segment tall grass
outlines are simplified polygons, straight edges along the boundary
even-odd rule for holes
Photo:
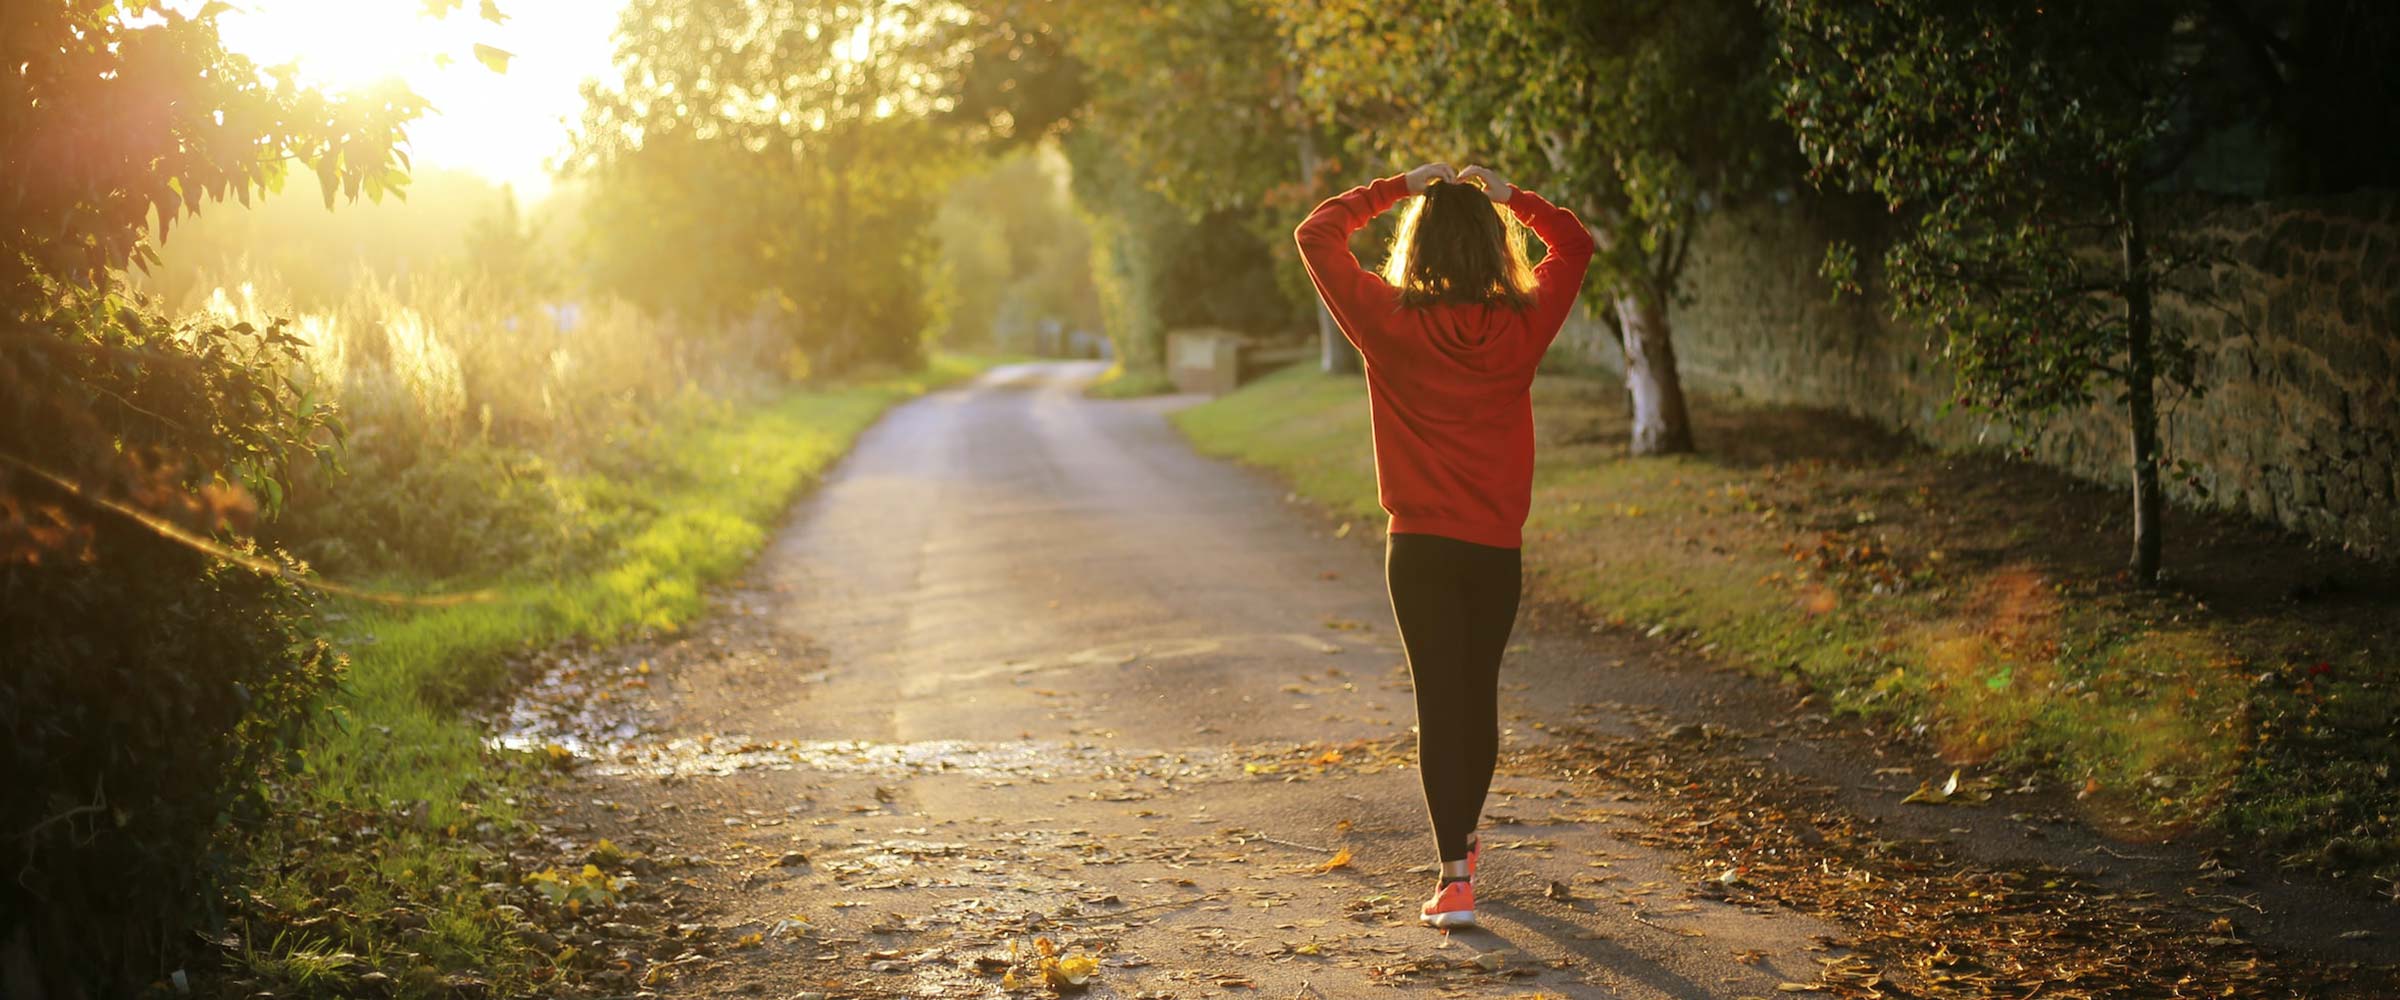
[[[356,284],[345,299],[330,309],[294,310],[271,276],[243,275],[212,281],[197,309],[231,321],[263,322],[283,316],[309,345],[299,376],[307,386],[339,401],[354,431],[453,444],[477,440],[566,453],[588,449],[610,424],[641,420],[678,395],[704,389],[713,394],[764,389],[759,362],[777,355],[771,332],[757,327],[693,334],[608,298],[539,301],[493,281],[453,275],[378,278]]]
[[[290,377],[313,398],[337,407],[345,433],[338,464],[303,471],[271,538],[333,574],[442,581],[507,573],[538,577],[580,568],[580,556],[606,548],[610,518],[590,516],[588,492],[572,488],[573,477],[599,469],[640,475],[625,466],[628,445],[671,421],[770,400],[783,389],[764,360],[780,353],[774,331],[754,326],[694,335],[608,300],[540,302],[496,282],[424,274],[360,283],[332,309],[290,310],[270,279],[212,282],[199,308],[226,320],[262,324],[280,315],[307,344]]]

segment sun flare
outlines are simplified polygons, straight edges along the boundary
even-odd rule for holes
[[[227,46],[265,65],[295,64],[301,81],[338,91],[398,78],[431,103],[432,111],[410,127],[409,151],[417,167],[454,167],[514,186],[521,196],[538,199],[550,187],[548,160],[562,149],[581,104],[579,83],[608,69],[612,33],[625,0],[499,0],[499,21],[483,18],[481,5],[471,0],[438,17],[427,15],[425,0],[253,0],[223,14],[219,23]],[[495,71],[476,55],[480,45],[508,54],[505,73]]]
[[[427,16],[418,0],[355,0],[331,4],[318,0],[260,0],[224,14],[220,23],[226,45],[265,65],[296,63],[303,81],[334,90],[351,89],[397,76],[415,85],[432,78],[442,56],[459,47],[461,20],[457,12],[440,20]]]

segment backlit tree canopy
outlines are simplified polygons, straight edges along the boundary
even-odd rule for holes
[[[955,142],[932,118],[947,108],[941,73],[956,22],[927,4],[790,1],[756,4],[731,0],[633,0],[623,14],[616,81],[587,88],[589,103],[577,166],[597,184],[588,228],[595,266],[603,281],[657,310],[714,323],[763,311],[784,330],[810,369],[839,372],[869,362],[914,365],[926,324],[924,271],[931,251],[927,228]]]

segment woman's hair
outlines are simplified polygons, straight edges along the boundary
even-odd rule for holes
[[[1387,282],[1400,290],[1400,303],[1408,308],[1442,304],[1496,304],[1524,310],[1533,304],[1535,283],[1522,228],[1481,190],[1472,184],[1435,180],[1401,216],[1382,275]]]

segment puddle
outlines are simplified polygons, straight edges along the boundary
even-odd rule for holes
[[[598,776],[671,777],[724,776],[752,770],[799,771],[893,778],[943,773],[995,780],[1043,781],[1061,779],[1172,782],[1237,778],[1284,771],[1283,764],[1260,765],[1261,748],[1120,749],[1088,741],[1027,739],[996,741],[945,739],[911,741],[760,739],[737,734],[668,736],[649,695],[653,675],[650,659],[578,651],[557,657],[520,689],[505,711],[487,720],[488,746],[550,756]],[[1246,642],[1338,652],[1342,648],[1310,635],[1279,634],[1094,648],[1040,664],[1011,664],[994,672],[1027,672],[1061,664],[1080,666],[1191,656]],[[1146,791],[1127,788],[1116,793],[1126,800],[1149,797]],[[1286,757],[1298,747],[1264,751],[1268,758]],[[728,655],[727,651],[711,649],[705,655]],[[1325,760],[1285,762],[1324,765]]]
[[[666,776],[726,775],[746,770],[796,770],[887,777],[938,774],[1047,780],[1065,778],[1184,780],[1242,774],[1240,763],[1219,752],[1204,750],[1120,750],[1082,743],[1030,740],[1000,742],[941,740],[895,743],[852,740],[757,740],[720,736],[596,747],[590,744],[557,744],[566,752],[589,762],[588,771],[601,775]],[[518,749],[539,749],[542,745],[519,745]],[[499,745],[510,746],[510,737],[502,737]]]
[[[1037,780],[1068,778],[1180,780],[1243,774],[1240,760],[1225,752],[1203,749],[1167,750],[1115,749],[1088,742],[1048,740],[978,741],[953,739],[901,742],[854,740],[763,740],[729,734],[663,738],[643,724],[641,710],[623,693],[647,686],[646,661],[629,668],[617,663],[595,664],[571,657],[557,662],[522,690],[504,714],[492,720],[491,747],[572,758],[597,775],[664,776],[726,775],[748,770],[796,770],[889,777],[934,774]]]
[[[487,721],[487,729],[498,734],[487,739],[489,746],[540,753],[551,747],[579,758],[593,759],[640,741],[644,732],[637,709],[626,696],[648,688],[650,673],[646,658],[631,666],[614,659],[594,661],[568,655],[560,658],[517,692],[505,712]]]

